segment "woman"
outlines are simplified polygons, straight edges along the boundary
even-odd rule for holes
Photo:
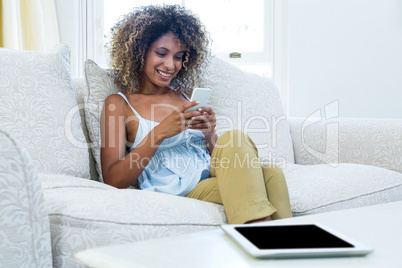
[[[215,131],[216,121],[215,114],[211,108],[206,107],[190,112],[186,110],[198,104],[197,100],[190,102],[187,97],[196,85],[201,72],[208,63],[209,51],[208,47],[209,41],[203,26],[194,15],[178,6],[146,6],[127,14],[112,30],[110,47],[111,55],[111,70],[122,91],[107,98],[103,107],[101,128],[102,138],[101,159],[104,182],[121,189],[137,183],[142,190],[148,190],[189,197],[224,205],[229,223],[249,223],[287,217],[291,217],[287,188],[282,171],[278,168],[256,165],[257,151],[249,137],[238,131],[231,131],[224,134],[218,139]],[[251,162],[245,164],[244,159]]]

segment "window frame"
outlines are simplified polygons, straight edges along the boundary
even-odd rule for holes
[[[264,35],[263,40],[263,52],[252,52],[236,51],[213,53],[218,57],[226,61],[235,65],[258,65],[267,64],[272,66],[273,44],[273,16],[274,0],[263,0],[264,6],[263,8],[264,12],[264,20],[263,31]],[[230,54],[234,52],[241,53],[241,58],[231,58]]]
[[[243,51],[217,52],[211,51],[214,55],[222,59],[235,65],[252,65],[267,64],[272,66],[272,49],[273,45],[272,41],[273,31],[273,5],[274,0],[264,0],[264,23],[263,30],[264,34],[263,41],[263,52],[247,52]],[[102,55],[104,54],[103,45],[104,47],[104,21],[103,17],[104,11],[104,0],[86,0],[87,3],[86,8],[87,37],[85,41],[87,49],[87,55],[92,58],[102,66],[106,65],[106,62]],[[235,52],[241,53],[241,58],[230,58],[230,53]],[[182,0],[182,6],[185,6],[185,0]]]

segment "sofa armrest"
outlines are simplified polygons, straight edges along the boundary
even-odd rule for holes
[[[14,140],[6,133],[0,130],[0,267],[52,267],[52,256],[49,223],[49,221],[40,181],[29,157],[23,148],[20,148]]]
[[[308,120],[301,118],[288,118],[294,147],[295,161],[297,164],[348,163],[354,163],[382,167],[402,173],[402,119],[368,119],[338,118],[326,121]]]

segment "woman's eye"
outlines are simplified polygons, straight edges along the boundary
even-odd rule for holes
[[[164,53],[154,52],[158,55],[161,56],[165,56],[165,54]]]
[[[175,57],[176,60],[180,60],[181,62],[182,58],[183,57],[178,56]]]

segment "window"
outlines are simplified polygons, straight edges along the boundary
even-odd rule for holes
[[[241,0],[226,0],[222,1],[210,0],[198,1],[200,0],[185,0],[185,6],[200,16],[201,21],[206,25],[207,30],[211,33],[212,45],[212,50],[215,55],[238,66],[243,69],[271,77],[271,70],[270,65],[271,59],[270,54],[271,48],[269,35],[271,33],[269,20],[270,16],[270,1],[258,0],[251,0],[247,1]],[[241,58],[230,58],[231,53],[240,53]]]
[[[102,23],[96,23],[98,29],[94,29],[95,36],[94,57],[99,64],[105,66],[107,62],[105,57],[104,44],[108,41],[107,37],[112,26],[116,23],[120,16],[128,12],[136,6],[155,4],[179,4],[191,10],[198,15],[210,33],[213,42],[211,48],[214,55],[235,65],[244,70],[257,73],[266,76],[272,76],[272,24],[273,0],[251,0],[247,1],[241,0],[171,0],[167,1],[159,0],[103,0],[103,6],[101,6],[102,1],[94,1],[98,6],[94,8],[98,14],[103,15]]]

